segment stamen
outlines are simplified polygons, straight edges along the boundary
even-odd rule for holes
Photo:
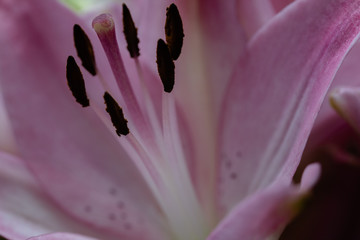
[[[91,43],[88,37],[81,27],[79,25],[75,24],[73,28],[73,32],[75,47],[76,48],[78,57],[81,59],[83,67],[91,74],[94,76],[96,75],[96,65],[93,48]]]
[[[81,104],[83,108],[89,106],[89,100],[87,97],[84,80],[81,72],[75,60],[72,56],[69,56],[67,60],[66,73],[67,82],[70,89],[77,102]]]
[[[172,90],[174,86],[175,72],[174,73],[175,66],[171,57],[168,46],[166,44],[162,39],[159,39],[157,45],[157,65],[159,74],[163,84],[164,90],[166,92],[170,93]]]
[[[183,26],[182,22],[178,9],[175,4],[171,4],[167,9],[166,18],[165,28],[166,40],[167,44],[168,44],[172,59],[177,60],[180,55],[183,43],[184,34],[183,30]]]
[[[127,48],[129,52],[131,57],[134,58],[138,57],[140,54],[138,44],[139,44],[139,40],[137,36],[137,28],[136,28],[129,10],[125,4],[123,4],[123,25],[124,29],[123,30],[127,44]]]
[[[129,134],[129,130],[127,126],[127,121],[124,117],[124,116],[123,112],[121,108],[118,104],[108,92],[105,92],[104,97],[105,102],[106,106],[106,110],[109,114],[111,118],[111,120],[113,124],[116,129],[116,134],[117,132],[118,136],[122,135],[126,135]]]

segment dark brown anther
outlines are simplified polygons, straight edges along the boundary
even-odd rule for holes
[[[177,60],[180,55],[183,43],[184,34],[183,30],[183,26],[182,22],[178,9],[175,4],[171,4],[167,9],[165,27],[166,41],[169,47],[172,59]]]
[[[127,44],[127,48],[129,52],[131,57],[134,58],[138,57],[140,54],[138,44],[139,44],[139,40],[137,36],[137,28],[136,28],[129,10],[125,4],[123,4],[123,30]]]
[[[67,82],[70,89],[77,102],[81,104],[83,108],[89,106],[89,100],[87,97],[83,76],[75,60],[72,56],[69,56],[67,60],[66,73]]]
[[[174,70],[175,66],[170,54],[169,49],[166,43],[161,39],[159,39],[157,43],[157,66],[159,75],[163,84],[164,90],[166,92],[170,93],[172,90],[174,86],[175,74]]]
[[[81,59],[83,67],[91,74],[94,76],[96,75],[96,65],[94,53],[92,45],[88,37],[81,27],[79,25],[75,24],[73,28],[73,33],[75,46],[77,53],[78,57]]]
[[[124,117],[124,116],[123,112],[121,108],[118,104],[108,92],[105,92],[104,97],[105,102],[106,106],[106,110],[109,114],[114,127],[116,128],[116,132],[118,136],[122,135],[126,135],[130,132],[127,126],[127,121]]]
[[[0,235],[0,240],[8,240],[8,239]]]

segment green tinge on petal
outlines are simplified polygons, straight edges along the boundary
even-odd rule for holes
[[[96,8],[103,8],[112,2],[114,2],[117,0],[58,0],[62,3],[69,8],[76,12],[85,12],[93,10]]]

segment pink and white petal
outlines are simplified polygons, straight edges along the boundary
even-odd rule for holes
[[[96,239],[76,234],[68,233],[50,233],[52,234],[48,234],[35,237],[30,238],[27,240],[96,240]]]
[[[55,231],[68,231],[86,234],[93,236],[97,236],[95,232],[90,228],[70,217],[63,212],[47,197],[39,186],[33,176],[29,173],[22,160],[14,156],[4,152],[0,152],[0,161],[1,165],[0,172],[0,196],[1,200],[0,211],[0,234],[12,240],[21,240],[33,236]],[[108,235],[107,235],[108,239],[115,239]]]
[[[238,0],[238,15],[240,19],[247,36],[249,39],[263,26],[268,23],[275,14],[273,6],[270,0],[255,0],[251,1],[243,0]]]
[[[247,240],[262,240],[279,232],[292,217],[297,213],[296,204],[295,204],[302,196],[294,186],[274,185],[247,198],[232,209],[232,211],[224,218],[206,240],[236,240],[240,239]]]
[[[238,0],[221,1],[217,0],[200,0],[192,17],[200,23],[197,27],[192,19],[185,19],[184,31],[185,29],[184,51],[179,60],[179,68],[181,68],[177,73],[188,73],[187,75],[183,74],[177,78],[181,82],[186,81],[183,87],[183,91],[179,95],[179,99],[188,98],[186,92],[190,90],[194,91],[196,96],[202,93],[204,89],[209,91],[208,95],[211,99],[212,110],[213,114],[219,114],[222,99],[234,68],[235,68],[238,59],[244,52],[247,43],[247,39],[244,28],[241,24],[238,14]],[[187,109],[197,101],[191,99],[184,103]],[[185,63],[190,61],[195,63],[191,66]],[[189,12],[192,9],[184,9]],[[188,69],[182,69],[183,66]]]
[[[189,127],[190,139],[192,139],[194,152],[193,151],[194,160],[191,166],[191,171],[195,172],[195,185],[201,198],[206,200],[213,199],[213,184],[208,182],[214,182],[214,171],[215,155],[214,151],[218,143],[216,141],[216,133],[217,117],[220,112],[221,101],[232,72],[240,55],[243,54],[246,43],[246,38],[237,17],[237,2],[232,0],[228,1],[209,0],[211,1],[192,1],[185,5],[179,4],[179,10],[183,17],[184,29],[185,36],[183,49],[179,58],[176,62],[176,80],[174,92],[180,108]]]
[[[72,25],[77,19],[54,1],[30,1],[2,2],[0,28],[8,34],[0,36],[1,45],[8,47],[0,49],[2,58],[0,62],[2,88],[6,105],[20,153],[46,192],[64,211],[100,231],[108,232],[127,239],[137,239],[145,234],[150,238],[161,239],[163,233],[162,216],[147,185],[127,154],[91,109],[82,109],[74,100],[66,85],[65,72],[66,51],[72,46]]]
[[[230,84],[224,103],[224,109],[220,127],[221,141],[221,159],[218,166],[220,177],[219,192],[224,193],[220,197],[220,203],[228,210],[246,195],[266,185],[278,176],[284,181],[290,183],[317,113],[328,88],[336,72],[344,57],[358,36],[360,29],[360,1],[326,0],[313,1],[309,0],[297,0],[280,14],[273,18],[272,22],[255,36],[249,44],[248,53],[239,61],[239,66]]]
[[[334,90],[330,93],[330,103],[340,116],[342,116],[348,123],[348,124],[354,128],[354,130],[360,133],[360,88],[348,88],[344,87],[342,88],[338,88]]]

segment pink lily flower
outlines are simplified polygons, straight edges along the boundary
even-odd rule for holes
[[[219,1],[175,1],[181,15],[185,36],[180,57],[170,56],[175,60],[175,83],[172,93],[164,92],[157,70],[157,43],[159,38],[165,38],[164,27],[167,7],[172,3],[138,0],[128,5],[138,29],[141,55],[133,60],[128,54],[124,37],[121,33],[121,11],[116,7],[111,9],[115,22],[107,15],[94,19],[92,30],[90,21],[79,18],[54,1],[0,0],[0,57],[0,78],[2,94],[12,132],[2,134],[0,158],[0,234],[9,239],[26,239],[53,240],[128,239],[132,240],[187,239],[229,240],[236,239],[265,239],[278,236],[286,223],[296,214],[295,204],[302,198],[302,194],[316,179],[318,172],[317,166],[310,166],[303,176],[302,191],[291,182],[321,103],[343,59],[356,40],[360,31],[360,0],[351,0],[243,1],[239,0]],[[76,102],[66,83],[65,63],[69,55],[77,56],[73,41],[73,24],[81,25],[90,38],[95,54],[96,74],[91,74],[81,67],[90,107],[83,108]]]

